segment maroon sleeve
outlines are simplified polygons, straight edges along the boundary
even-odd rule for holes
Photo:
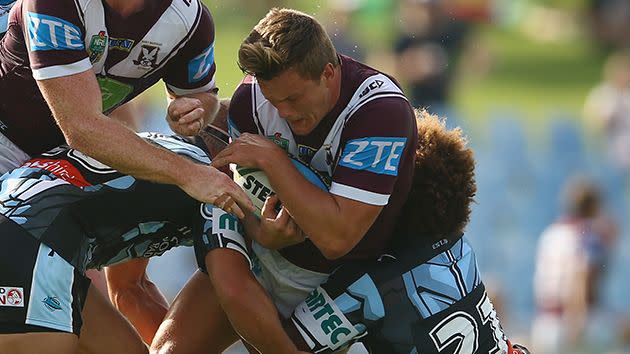
[[[413,170],[413,154],[416,138],[416,127],[415,118],[412,108],[406,100],[399,98],[381,98],[368,103],[361,108],[352,116],[344,129],[341,139],[340,154],[333,178],[331,193],[362,202],[375,205],[386,205],[399,175]]]
[[[215,28],[213,19],[208,9],[202,4],[200,21],[191,38],[186,44],[169,63],[166,69],[164,80],[167,85],[168,89],[177,95],[181,95],[216,90],[215,77],[216,70],[215,55]]]
[[[81,72],[91,68],[84,42],[85,32],[79,11],[73,0],[48,0],[44,1],[30,0],[23,0],[21,8],[16,9],[13,13],[16,22],[20,25],[24,35],[30,63],[34,78],[40,80],[70,75]]]

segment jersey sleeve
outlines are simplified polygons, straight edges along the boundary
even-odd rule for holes
[[[236,89],[232,97],[230,104],[228,116],[228,130],[231,139],[235,139],[242,133],[250,133],[254,134],[258,133],[258,129],[254,120],[254,116],[252,106],[252,78],[248,75]]]
[[[26,48],[28,52],[30,65],[35,80],[41,80],[67,76],[86,71],[92,68],[84,43],[85,29],[79,11],[73,0],[49,0],[45,1],[29,0],[23,0],[21,9],[14,12],[18,22],[21,26],[26,43]]]
[[[213,19],[208,9],[201,3],[201,14],[199,22],[190,39],[185,45],[171,61],[168,65],[164,78],[167,88],[176,95],[183,95],[204,92],[211,90],[216,90],[215,75],[216,71],[215,54],[215,28]]]
[[[360,108],[350,119],[345,128],[341,138],[340,153],[333,177],[330,193],[368,204],[382,206],[387,204],[402,166],[406,170],[412,168],[413,162],[413,146],[416,129],[414,113],[407,101],[400,98],[381,98],[373,101]]]

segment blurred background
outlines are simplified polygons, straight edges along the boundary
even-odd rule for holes
[[[312,14],[325,24],[339,51],[395,76],[404,87],[412,103],[447,118],[449,127],[461,126],[476,154],[478,192],[467,234],[476,249],[480,267],[505,329],[512,340],[529,346],[534,354],[573,353],[630,353],[630,257],[630,12],[630,0],[257,0],[205,0],[216,22],[217,83],[222,97],[229,97],[243,76],[236,66],[236,52],[242,39],[271,6],[292,7]],[[171,300],[195,267],[191,251],[179,249],[151,262],[150,274]],[[164,121],[165,103],[161,83],[134,101],[145,117],[143,130],[169,131]]]

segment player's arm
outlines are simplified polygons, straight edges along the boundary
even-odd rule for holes
[[[146,272],[146,268],[150,259],[142,258],[137,258],[127,262],[105,268],[109,297],[112,303],[132,324],[136,329],[143,339],[145,343],[150,344],[168,309],[168,303],[155,284],[148,279]]]
[[[139,131],[141,123],[141,118],[136,109],[133,101],[130,101],[117,108],[108,114],[109,117],[116,120],[120,122],[135,132]]]
[[[223,249],[218,249],[208,253],[205,259],[207,270],[219,301],[236,332],[246,341],[262,353],[297,353],[297,349],[284,330],[275,306],[265,291],[255,278],[250,270],[248,262],[241,254],[231,250]]]
[[[346,254],[358,243],[380,213],[382,206],[375,206],[335,195],[321,190],[304,178],[290,161],[288,155],[267,138],[255,134],[244,133],[213,159],[213,165],[219,167],[228,163],[235,163],[240,166],[259,168],[265,172],[278,197],[295,222],[318,248],[324,256],[330,259],[336,259]]]
[[[251,263],[247,249],[247,243],[239,220],[215,207],[205,204],[201,210],[201,214],[204,219],[202,236],[195,238],[195,250],[200,267],[205,268],[212,284],[213,294],[209,295],[216,299],[227,316],[234,330],[249,343],[264,353],[296,353],[295,347],[282,328],[276,308],[264,289],[260,285],[251,271]]]
[[[200,130],[213,120],[219,108],[218,90],[215,83],[216,64],[214,59],[215,55],[215,28],[213,19],[208,9],[200,3],[202,13],[198,25],[188,41],[166,67],[164,79],[168,104],[166,120],[172,130],[181,135],[190,136],[197,134]]]
[[[263,170],[269,179],[277,195],[296,223],[325,256],[331,260],[344,256],[359,242],[376,219],[383,207],[387,203],[397,177],[398,162],[405,146],[404,142],[415,130],[413,114],[405,101],[395,98],[391,103],[380,105],[380,111],[375,113],[371,104],[366,105],[354,114],[351,123],[360,124],[341,151],[340,163],[347,159],[346,166],[338,166],[333,179],[333,186],[330,193],[321,190],[305,180],[290,162],[286,153],[266,138],[251,134],[243,134],[217,156],[213,161],[213,166],[220,166],[231,162],[241,166],[259,168]],[[355,169],[353,163],[363,163],[371,158],[374,162]],[[362,135],[367,128],[360,126],[367,121],[371,130],[369,135]],[[378,185],[382,190],[370,192],[371,185]],[[357,178],[364,182],[362,186],[352,185]],[[384,116],[393,117],[384,125],[382,120]],[[384,166],[393,170],[385,173],[380,169]],[[371,138],[370,135],[385,137],[380,140]],[[366,159],[362,162],[356,162],[355,158]],[[381,130],[375,132],[373,126]],[[366,147],[373,144],[373,148]]]
[[[222,194],[229,194],[242,206],[251,207],[251,203],[239,187],[227,176],[214,168],[198,164],[168,151],[149,144],[119,122],[108,118],[101,113],[101,99],[100,90],[95,77],[91,69],[77,74],[38,81],[38,85],[66,139],[70,146],[126,174],[155,182],[178,185],[191,196],[201,201],[213,202]],[[239,215],[244,215],[238,210],[232,210]]]

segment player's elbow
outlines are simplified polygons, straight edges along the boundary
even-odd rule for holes
[[[348,254],[357,244],[362,239],[364,232],[357,228],[355,228],[350,225],[344,225],[347,226],[343,228],[339,227],[337,232],[330,230],[325,231],[316,235],[312,235],[310,238],[326,259],[331,260],[336,260]]]
[[[332,240],[319,245],[318,247],[320,251],[325,258],[329,260],[335,260],[340,258],[344,256],[350,252],[355,245],[343,240]]]

